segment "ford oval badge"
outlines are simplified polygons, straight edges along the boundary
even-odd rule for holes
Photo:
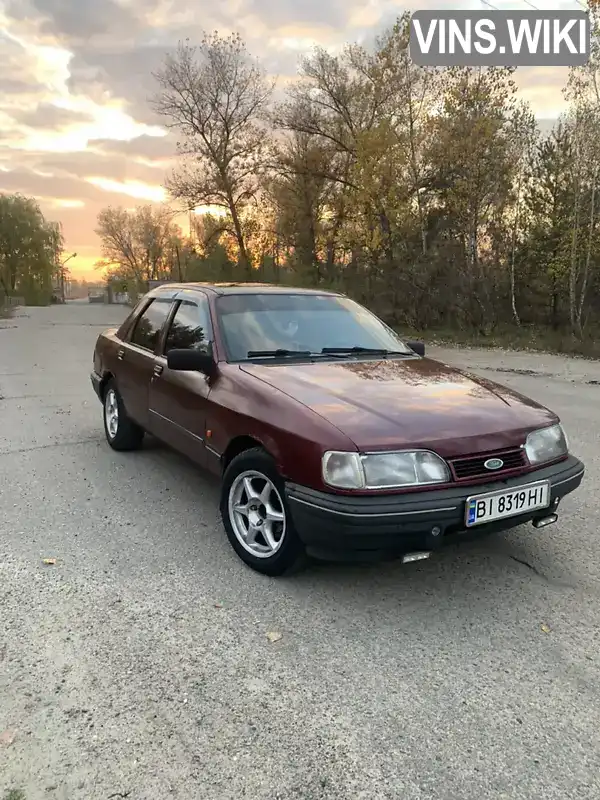
[[[489,470],[497,470],[503,467],[505,463],[501,459],[497,458],[490,458],[484,462],[484,467]]]

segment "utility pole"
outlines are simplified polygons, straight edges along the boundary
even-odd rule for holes
[[[61,298],[62,304],[65,304],[66,300],[65,283],[65,279],[67,270],[65,268],[66,263],[72,258],[77,256],[77,253],[73,253],[65,259],[60,265],[59,280],[60,280]]]

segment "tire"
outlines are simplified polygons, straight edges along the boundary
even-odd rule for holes
[[[224,474],[221,493],[220,511],[225,529],[231,545],[241,560],[257,572],[274,577],[299,571],[307,562],[304,547],[293,524],[286,499],[284,483],[272,458],[262,448],[252,448],[236,456],[228,466]],[[263,491],[262,497],[267,503],[260,502],[257,495]],[[242,512],[235,513],[235,506],[246,509]],[[247,495],[250,484],[252,496]],[[256,525],[251,528],[250,521],[255,521]]]
[[[107,384],[103,393],[103,414],[104,428],[107,441],[111,448],[117,451],[132,451],[140,448],[144,437],[144,430],[131,420],[127,414],[124,404],[115,382],[112,378]],[[116,415],[113,413],[116,408]]]

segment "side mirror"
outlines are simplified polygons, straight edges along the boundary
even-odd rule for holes
[[[206,352],[192,349],[177,349],[168,350],[167,357],[167,365],[169,369],[180,371],[197,371],[209,376],[213,374],[216,366],[211,354]]]
[[[425,345],[423,342],[415,341],[409,341],[405,343],[418,355],[425,358]]]

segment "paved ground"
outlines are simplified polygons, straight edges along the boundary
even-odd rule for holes
[[[121,319],[123,309],[76,304],[31,310],[0,329],[0,712],[0,799],[19,787],[27,800],[163,800],[170,797],[186,800],[378,800],[597,799],[600,795],[600,551],[598,544],[600,389],[600,365],[562,358],[469,351],[435,351],[440,359],[479,368],[557,409],[569,429],[573,450],[587,462],[588,476],[579,493],[565,502],[560,523],[542,532],[527,527],[503,537],[452,550],[424,565],[361,567],[322,566],[292,579],[273,581],[247,570],[229,548],[217,518],[217,487],[181,457],[156,444],[136,454],[115,455],[104,442],[100,409],[89,383],[93,341],[100,329]],[[281,632],[282,640],[270,644],[266,633]],[[533,376],[497,370],[537,370]],[[56,566],[43,566],[42,558],[57,558]]]

